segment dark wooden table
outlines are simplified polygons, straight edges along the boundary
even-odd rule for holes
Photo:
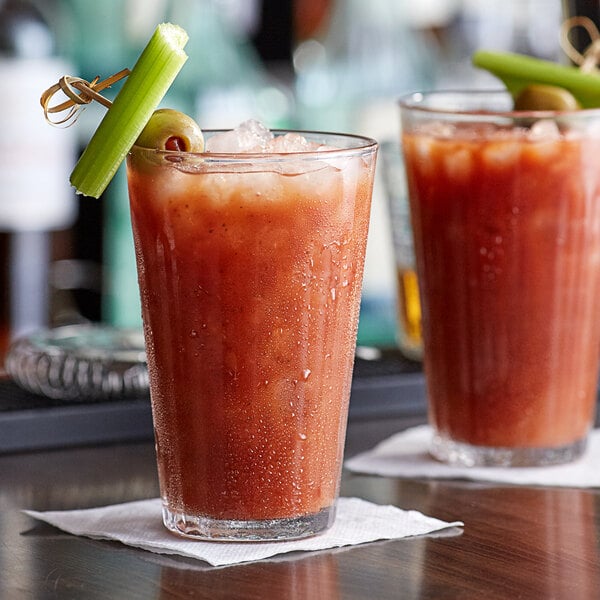
[[[569,599],[600,598],[600,491],[500,486],[457,482],[406,481],[344,473],[342,494],[417,510],[448,521],[464,520],[464,533],[390,541],[223,568],[213,568],[202,562],[153,554],[115,543],[71,536],[22,514],[24,508],[40,510],[82,508],[157,496],[153,448],[148,442],[0,456],[0,599],[157,599],[194,598],[306,599],[310,600],[418,598]],[[423,415],[412,418],[351,421],[348,434],[347,455],[361,451],[394,432],[424,420]]]

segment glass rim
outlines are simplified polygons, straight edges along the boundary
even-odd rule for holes
[[[301,160],[351,156],[373,153],[378,148],[379,142],[372,138],[357,134],[341,133],[312,130],[290,129],[270,129],[275,136],[280,136],[290,133],[296,133],[307,138],[323,138],[324,143],[329,138],[356,142],[348,147],[335,147],[319,150],[312,150],[285,152],[197,152],[166,150],[145,147],[134,144],[128,153],[129,155],[136,151],[148,152],[158,157],[175,158],[199,158],[212,162],[247,162],[251,161],[270,162],[288,160],[293,157]],[[214,135],[233,131],[226,129],[202,129],[203,135]]]
[[[421,103],[430,98],[449,96],[459,97],[482,98],[486,97],[511,98],[510,92],[505,89],[441,89],[437,90],[414,91],[399,98],[398,103],[401,109],[433,115],[461,115],[484,118],[497,117],[520,119],[527,118],[533,118],[537,119],[563,117],[575,118],[588,117],[600,117],[600,108],[589,108],[562,110],[518,110],[512,109],[504,110],[485,109],[480,104],[480,108],[467,108],[463,109],[451,108],[444,108],[440,106],[428,106]]]

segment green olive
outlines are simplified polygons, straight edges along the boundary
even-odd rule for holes
[[[187,115],[176,110],[164,108],[156,110],[137,139],[136,145],[148,148],[164,150],[171,150],[187,152],[202,152],[204,148],[204,141],[201,129],[193,119]]]
[[[566,111],[579,110],[581,107],[578,101],[570,92],[563,88],[557,86],[538,84],[527,85],[515,98],[514,106],[515,110],[534,111]]]

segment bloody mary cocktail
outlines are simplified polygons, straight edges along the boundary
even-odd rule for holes
[[[440,459],[465,464],[534,465],[568,461],[581,453],[594,418],[600,337],[600,111],[522,114],[505,112],[509,102],[505,94],[439,94],[415,96],[402,104],[403,144],[408,181],[422,304],[426,370],[431,422],[435,431],[432,453]]]
[[[298,151],[279,136],[273,146],[279,154],[190,154],[134,148],[128,158],[128,179],[149,367],[160,484],[167,528],[185,535],[237,539],[273,539],[311,535],[332,524],[341,468],[376,151],[374,141],[356,137],[317,135]]]

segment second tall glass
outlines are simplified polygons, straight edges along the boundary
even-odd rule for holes
[[[468,465],[537,465],[564,462],[581,455],[595,418],[600,336],[600,110],[565,113],[513,112],[511,97],[504,93],[438,93],[413,95],[401,103],[403,140],[422,305],[425,364],[430,405],[430,419],[435,431],[432,453],[443,461]]]

